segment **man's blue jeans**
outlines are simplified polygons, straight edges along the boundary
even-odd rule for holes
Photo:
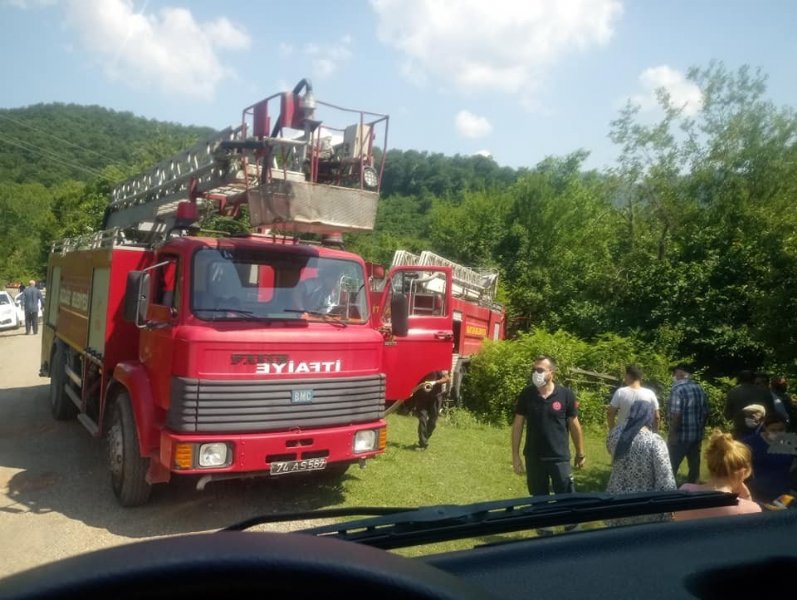
[[[678,469],[684,458],[687,460],[688,468],[687,483],[697,483],[700,475],[700,459],[702,439],[688,442],[668,442],[668,447],[673,474],[677,474]]]

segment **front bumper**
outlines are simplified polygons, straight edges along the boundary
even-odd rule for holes
[[[277,433],[192,435],[163,431],[160,440],[160,464],[173,473],[188,474],[231,473],[256,475],[268,473],[272,463],[317,458],[325,458],[328,464],[351,462],[373,457],[385,451],[383,444],[379,442],[374,450],[354,453],[354,433],[363,430],[378,430],[387,428],[383,418],[373,422],[323,429],[312,429]],[[201,443],[227,443],[231,449],[231,458],[227,466],[203,468],[199,467],[195,459],[189,468],[180,468],[175,463],[175,455],[179,444],[193,444],[197,449]],[[384,433],[378,431],[376,439],[385,440]]]

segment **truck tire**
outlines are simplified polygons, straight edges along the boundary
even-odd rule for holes
[[[66,383],[66,374],[65,370],[66,358],[66,352],[65,348],[61,343],[57,343],[51,363],[50,372],[50,388],[49,392],[51,413],[54,419],[61,421],[69,420],[75,417],[78,411],[76,406],[66,394],[64,390]]]
[[[136,427],[132,409],[127,391],[121,391],[117,395],[112,407],[110,425],[107,435],[112,488],[120,504],[125,507],[132,507],[142,505],[148,501],[151,491],[151,485],[146,481],[149,459],[140,456]]]
[[[452,378],[451,389],[449,397],[453,405],[458,408],[462,407],[462,388],[463,380],[467,372],[467,364],[463,360],[459,360]]]

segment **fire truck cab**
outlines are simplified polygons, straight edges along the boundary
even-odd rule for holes
[[[387,116],[343,109],[356,123],[339,129],[317,120],[316,107],[342,110],[315,100],[310,83],[303,79],[292,91],[277,94],[244,109],[241,127],[227,129],[115,187],[100,233],[55,243],[49,259],[47,299],[40,374],[50,377],[50,403],[55,419],[77,418],[94,436],[107,438],[113,490],[121,504],[131,506],[147,502],[152,484],[168,481],[173,475],[197,475],[199,488],[220,479],[319,471],[335,475],[384,451],[386,442],[385,397],[405,397],[431,366],[450,359],[452,312],[422,316],[408,315],[408,288],[388,286],[380,297],[370,298],[364,260],[339,248],[298,241],[295,233],[335,234],[373,229],[382,168],[372,148],[380,125],[387,131]],[[234,216],[245,205],[255,232],[242,236],[202,237],[196,222],[201,209]],[[452,271],[447,267],[422,268],[449,302]]]

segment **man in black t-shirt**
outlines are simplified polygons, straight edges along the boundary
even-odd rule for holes
[[[570,389],[554,383],[555,361],[548,356],[540,356],[535,359],[531,385],[527,386],[519,395],[515,408],[515,417],[512,428],[512,450],[514,471],[518,474],[526,473],[528,489],[531,495],[549,495],[552,486],[554,493],[573,493],[574,487],[570,464],[569,436],[573,441],[576,452],[574,467],[581,469],[585,463],[583,434],[578,418],[577,400]],[[525,466],[520,454],[520,444],[525,423],[526,443],[524,449]]]
[[[447,371],[434,371],[427,376],[424,384],[420,386],[413,395],[412,400],[418,419],[418,448],[425,450],[428,446],[430,437],[435,429],[443,398],[444,385],[450,381]]]

